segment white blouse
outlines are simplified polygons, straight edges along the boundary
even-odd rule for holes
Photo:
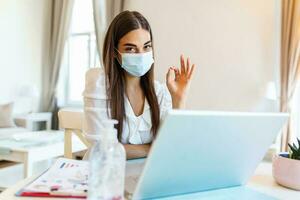
[[[83,126],[83,132],[86,134],[97,134],[103,125],[101,124],[102,120],[110,118],[110,113],[107,109],[106,101],[107,99],[105,83],[105,74],[103,68],[93,68],[88,70],[86,74],[86,78],[85,89],[83,93],[84,101],[84,112],[85,118]],[[151,122],[151,114],[149,105],[146,99],[145,102],[143,112],[140,116],[136,116],[126,95],[124,95],[125,102],[125,113],[126,117],[123,121],[123,128],[121,140],[121,143],[128,144],[144,144],[151,143],[153,139],[153,136],[151,132],[152,123]],[[154,82],[155,90],[157,97],[159,105],[160,111],[160,119],[164,118],[168,110],[172,108],[172,103],[170,94],[165,84],[161,84],[157,81]]]

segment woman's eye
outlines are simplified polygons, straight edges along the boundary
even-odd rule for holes
[[[150,45],[146,45],[144,48],[148,50],[152,48],[152,46]]]
[[[127,52],[134,53],[135,51],[135,49],[133,48],[126,48],[125,51]]]

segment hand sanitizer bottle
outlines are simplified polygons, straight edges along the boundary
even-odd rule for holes
[[[95,142],[91,150],[89,158],[90,171],[89,175],[89,179],[88,200],[123,200],[124,198],[125,167],[126,159],[126,154],[123,145],[119,143],[117,135],[117,131],[113,125],[119,123],[115,120],[106,120],[102,123],[104,124],[104,128],[101,132],[95,140]]]

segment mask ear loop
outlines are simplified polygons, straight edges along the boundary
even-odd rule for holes
[[[121,67],[121,63],[117,55],[115,55],[116,59],[118,62]],[[119,54],[122,56],[122,55],[118,50],[118,49],[114,47],[114,50]]]
[[[115,46],[114,49],[115,50],[121,55],[121,54],[117,48]]]

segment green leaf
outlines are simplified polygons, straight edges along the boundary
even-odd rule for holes
[[[288,145],[290,149],[289,152],[290,155],[288,156],[293,159],[300,160],[300,140],[298,137],[297,140],[298,146],[297,148],[296,143],[291,144],[293,145],[289,144]]]
[[[296,152],[298,148],[293,142],[293,146],[296,150]]]
[[[292,145],[288,144],[288,145],[293,152],[297,152],[297,148],[294,148]]]

